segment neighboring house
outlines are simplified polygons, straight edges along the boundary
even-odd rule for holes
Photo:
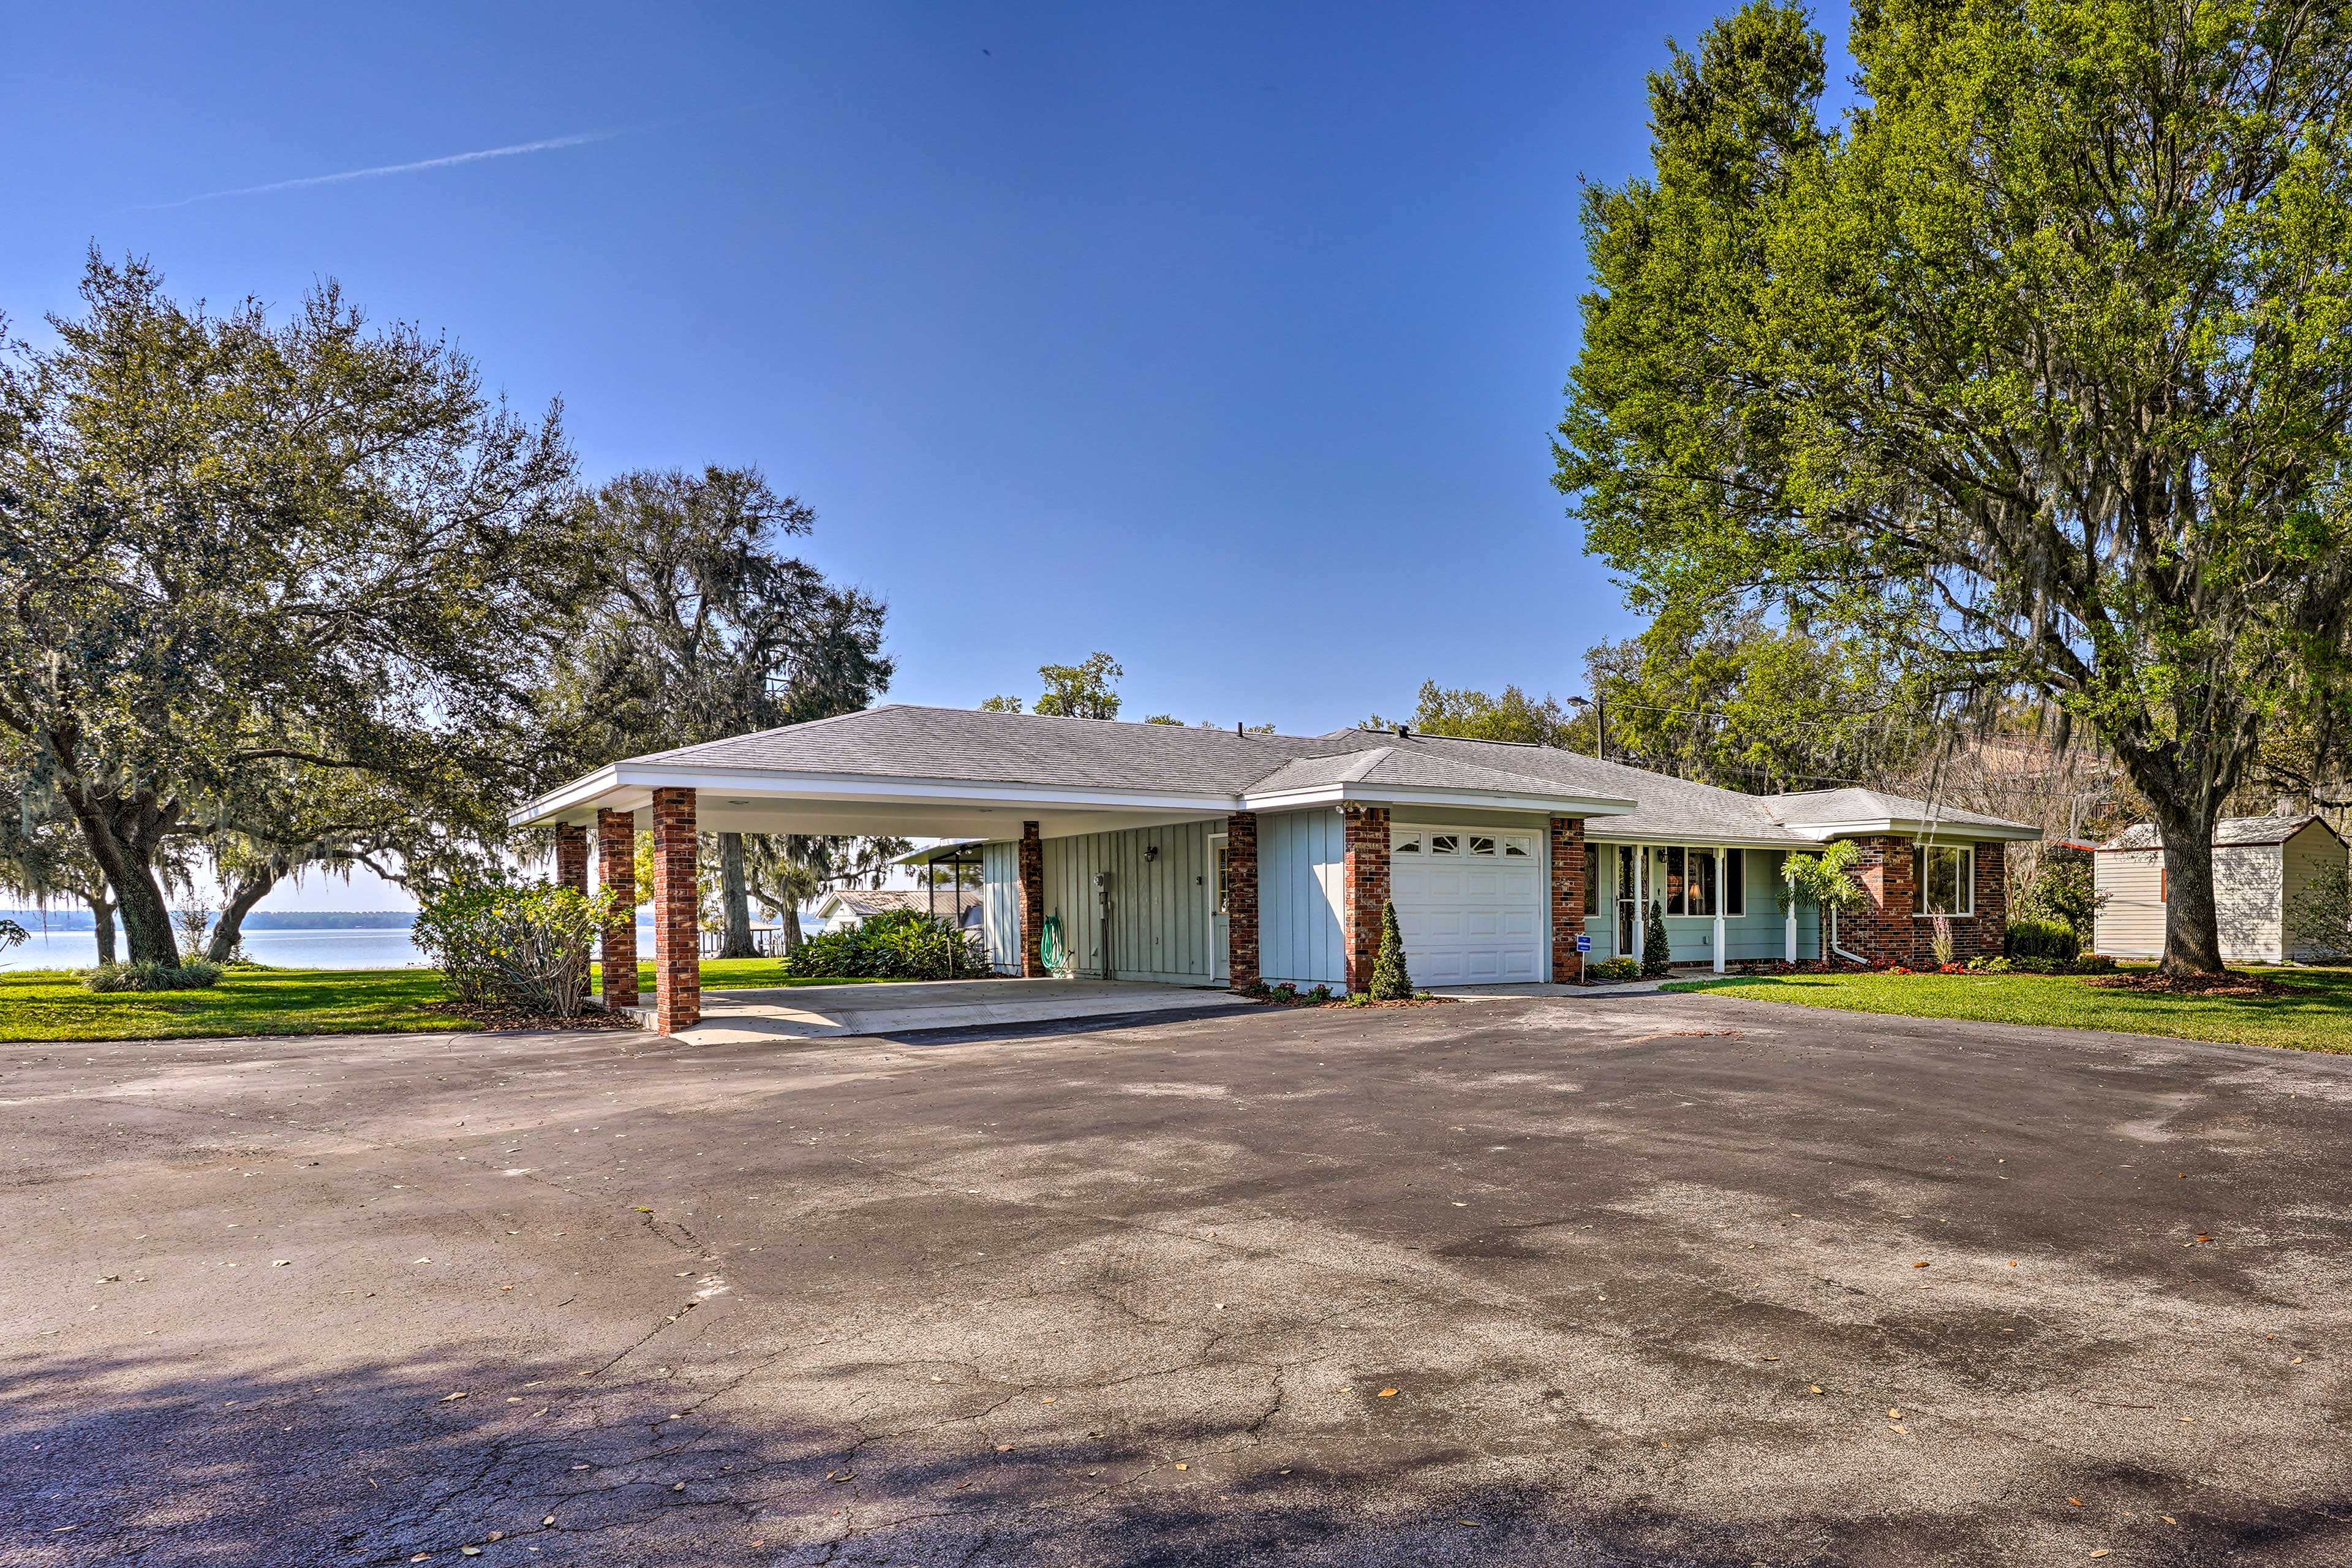
[[[1940,914],[1961,957],[2000,952],[2006,908],[2005,843],[2041,837],[2034,827],[1855,788],[1756,797],[1550,748],[1360,728],[1306,737],[895,705],[611,763],[516,813],[517,826],[554,826],[581,867],[592,824],[617,878],[632,877],[631,832],[655,833],[656,932],[691,928],[695,830],[931,837],[980,841],[985,942],[1001,973],[1041,974],[1040,934],[1055,921],[1070,973],[1199,985],[1281,982],[1364,989],[1378,949],[1382,902],[1395,900],[1414,980],[1446,984],[1573,979],[1583,961],[1637,950],[1644,905],[1661,907],[1675,961],[1713,966],[1816,955],[1817,910],[1780,908],[1781,858],[1842,837],[1859,842],[1869,906],[1843,919],[1839,948],[1872,962],[1927,963]],[[670,982],[656,1010],[656,1027],[680,1028],[699,1008],[691,964],[656,963]],[[633,1004],[633,965],[608,961],[604,968]]]
[[[917,910],[947,919],[960,915],[959,926],[978,926],[984,907],[982,889],[968,886],[960,896],[952,887],[943,885],[932,892],[920,889],[829,889],[814,908],[828,930],[861,923],[877,914],[894,910]]]
[[[2318,816],[2290,812],[2258,817],[2223,819],[2216,826],[2213,858],[2217,921],[2224,962],[2276,963],[2314,956],[2285,930],[2288,915],[2315,876],[2326,868],[2347,868],[2347,844]],[[2158,832],[2153,825],[2142,823],[2098,847],[2095,859],[2095,948],[2116,958],[2158,958],[2163,954],[2168,888]]]

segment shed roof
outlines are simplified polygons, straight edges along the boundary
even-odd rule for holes
[[[2333,834],[2333,828],[2315,814],[2287,814],[2221,819],[2215,825],[2214,847],[2232,847],[2281,844],[2315,822]],[[2098,847],[2102,850],[2143,850],[2162,847],[2161,834],[2154,824],[2143,823],[2131,826]]]

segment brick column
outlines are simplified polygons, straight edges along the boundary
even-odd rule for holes
[[[655,966],[655,1023],[657,1032],[667,1036],[692,1026],[699,1019],[699,906],[697,884],[696,792],[689,788],[659,788],[653,791]]]
[[[569,824],[558,824],[555,827],[556,843],[555,847],[556,879],[558,885],[573,889],[584,893],[588,889],[588,836],[584,826]]]
[[[612,1010],[635,1006],[638,1001],[635,814],[599,808],[597,816],[598,876],[602,888],[617,895],[620,908],[612,923],[604,928],[602,940],[602,994],[604,1005]]]
[[[1928,950],[1924,922],[1915,919],[1912,908],[1915,891],[1916,860],[1914,845],[1908,838],[1883,836],[1856,839],[1863,856],[1855,873],[1869,902],[1840,917],[1839,945],[1874,963],[1919,964],[1919,952]]]
[[[1226,885],[1224,890],[1228,917],[1229,985],[1237,990],[1247,990],[1261,980],[1258,920],[1259,878],[1255,813],[1230,814],[1226,820]]]
[[[1974,915],[1971,921],[1954,921],[1957,951],[1962,959],[1971,956],[2001,957],[2004,947],[2008,889],[2004,843],[1995,840],[1974,844]]]
[[[1549,819],[1551,981],[1555,984],[1584,981],[1584,955],[1577,950],[1577,941],[1584,932],[1585,868],[1584,819],[1555,816]]]
[[[1038,822],[1024,822],[1018,854],[1021,909],[1021,973],[1025,977],[1045,977],[1047,973],[1039,951],[1045,919],[1045,902],[1042,842]]]
[[[1343,938],[1346,943],[1348,991],[1352,994],[1369,991],[1381,944],[1383,909],[1389,899],[1391,883],[1391,853],[1390,812],[1384,807],[1360,805],[1344,806],[1345,842]]]

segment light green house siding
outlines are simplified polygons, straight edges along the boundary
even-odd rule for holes
[[[1740,851],[1744,913],[1725,918],[1725,958],[1727,963],[1783,958],[1786,940],[1785,920],[1779,902],[1781,851],[1750,848]],[[1625,952],[1639,957],[1641,918],[1636,910],[1631,946],[1621,945],[1620,925],[1621,847],[1613,842],[1596,841],[1600,851],[1598,912],[1587,916],[1587,929],[1593,940],[1592,954],[1595,960]],[[1680,964],[1713,962],[1714,917],[1667,915],[1665,921],[1673,960]],[[1799,908],[1797,956],[1803,961],[1819,957],[1819,910],[1809,904]],[[1650,858],[1653,889],[1664,888],[1664,846],[1642,846]]]

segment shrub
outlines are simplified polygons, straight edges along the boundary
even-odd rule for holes
[[[190,958],[172,965],[151,961],[101,963],[80,976],[82,985],[92,993],[161,992],[205,988],[215,985],[222,975],[222,966],[203,959]]]
[[[791,977],[898,980],[947,980],[975,977],[992,973],[970,935],[948,921],[919,910],[886,910],[857,924],[825,931],[805,941],[783,958],[782,968]]]
[[[2116,966],[2115,959],[2108,955],[2095,953],[2086,953],[2076,956],[2070,965],[2070,972],[2076,974],[2103,974],[2115,973]]]
[[[609,889],[589,894],[575,889],[539,883],[469,882],[446,887],[425,900],[412,929],[413,941],[440,972],[457,1000],[474,1005],[509,1005],[556,1018],[576,1017],[585,1005],[594,943],[605,926],[632,914]]]
[[[2009,961],[2013,972],[2047,975],[2063,973],[2071,966],[2072,961],[2033,956],[2017,956]]]
[[[1667,974],[1671,964],[1670,941],[1660,903],[1652,900],[1645,919],[1641,950],[1640,971],[1643,975],[1652,977]]]
[[[1271,992],[1271,999],[1277,1004],[1287,1004],[1296,1002],[1300,995],[1295,983],[1285,982],[1276,985]]]
[[[1997,974],[2009,973],[2012,970],[2011,961],[2004,957],[1991,956],[1979,956],[1969,960],[1966,966],[1967,973]]]
[[[1629,981],[1638,978],[1642,973],[1642,964],[1631,955],[1619,954],[1590,965],[1587,970],[1588,977],[1597,981],[1613,983]]]
[[[2070,963],[2079,952],[2080,942],[2074,929],[2061,921],[2030,919],[2010,921],[2005,931],[2004,952],[2011,960],[2034,959]]]
[[[1307,993],[1307,1000],[1318,1004],[1328,1003],[1332,1000],[1333,993],[1328,985],[1318,984]]]
[[[1394,902],[1391,900],[1384,904],[1381,944],[1370,986],[1370,996],[1377,1001],[1406,1000],[1412,997],[1414,991],[1407,968],[1406,957]]]

